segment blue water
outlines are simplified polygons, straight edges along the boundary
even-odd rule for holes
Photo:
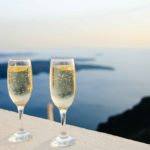
[[[91,67],[84,67],[77,71],[77,89],[76,96],[75,100],[73,104],[70,108],[67,115],[67,123],[70,124],[95,130],[98,124],[107,120],[111,116],[120,113],[125,110],[131,108],[140,101],[142,97],[150,95],[150,50],[146,49],[103,49],[99,50],[65,50],[51,51],[53,50],[45,51],[23,51],[19,52],[13,51],[2,52],[0,49],[0,64],[7,63],[9,58],[21,58],[28,57],[32,59],[32,61],[39,60],[50,60],[51,57],[58,56],[67,56],[76,58],[76,63],[78,66],[85,65],[90,65],[94,66],[99,65],[103,68],[94,69]],[[51,101],[49,89],[49,77],[48,73],[43,72],[37,75],[34,75],[33,80],[33,91],[32,96],[28,104],[25,109],[25,113],[28,114],[45,118],[47,118],[47,104]],[[11,101],[8,94],[6,78],[0,78],[0,108],[16,111],[16,107]],[[55,107],[55,120],[59,122],[59,114],[57,109]],[[109,67],[114,69],[105,69],[105,67]]]

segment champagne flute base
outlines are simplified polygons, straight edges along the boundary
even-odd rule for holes
[[[67,147],[73,145],[75,142],[75,138],[70,136],[64,136],[66,137],[60,136],[59,136],[55,138],[51,141],[51,146],[54,147]]]
[[[24,142],[29,140],[32,139],[32,136],[30,132],[24,131],[19,131],[17,132],[11,136],[8,140],[10,141],[8,142],[14,142],[15,143],[20,142]]]

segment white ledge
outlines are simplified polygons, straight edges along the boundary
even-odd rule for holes
[[[59,124],[48,120],[35,117],[26,115],[24,115],[24,126],[26,130],[30,131],[33,135],[33,139],[27,142],[22,143],[18,143],[16,144],[8,142],[8,137],[13,133],[18,130],[19,126],[18,115],[17,113],[0,109],[0,150],[51,150],[55,149],[56,150],[56,148],[52,148],[50,145],[50,140],[54,137],[59,134],[61,128]],[[147,144],[142,143],[114,136],[107,134],[89,130],[73,126],[67,125],[67,132],[71,135],[75,137],[76,137],[76,143],[72,146],[65,149],[74,150],[150,150],[150,146]]]

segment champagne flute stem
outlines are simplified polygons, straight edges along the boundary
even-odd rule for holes
[[[62,137],[66,137],[67,134],[65,130],[66,120],[66,116],[67,110],[63,109],[60,109],[60,113],[61,121],[62,129],[63,129],[60,134],[61,134]]]
[[[20,127],[19,131],[24,131],[23,123],[23,119],[22,119],[24,111],[24,107],[22,106],[18,106],[18,110],[20,123]]]

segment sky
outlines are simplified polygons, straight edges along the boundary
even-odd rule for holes
[[[82,49],[99,48],[150,48],[150,0],[52,0],[0,0],[0,50],[7,49],[57,49],[84,48]]]

